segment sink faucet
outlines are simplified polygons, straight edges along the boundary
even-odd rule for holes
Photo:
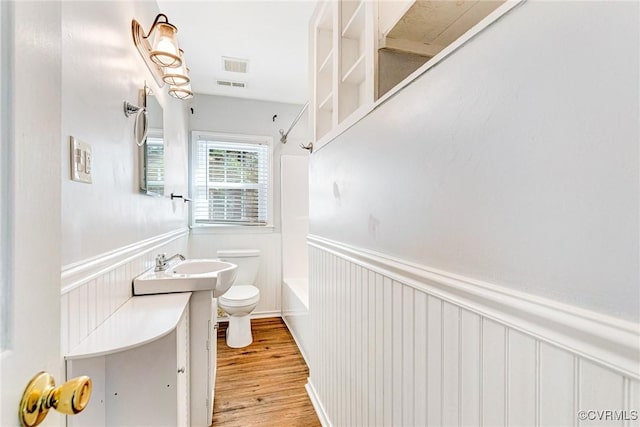
[[[167,259],[166,257],[166,253],[161,253],[156,256],[155,263],[155,267],[154,271],[158,272],[166,270],[169,263],[171,261],[177,258],[184,262],[185,258],[182,254],[178,253],[174,255]]]

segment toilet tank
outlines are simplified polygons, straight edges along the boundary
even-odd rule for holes
[[[260,263],[260,250],[254,249],[239,249],[235,250],[221,250],[217,251],[217,255],[218,259],[232,263],[238,266],[236,278],[233,285],[251,285],[255,284]]]

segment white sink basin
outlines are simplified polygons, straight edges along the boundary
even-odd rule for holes
[[[206,274],[211,272],[222,271],[234,264],[218,260],[204,259],[194,259],[192,260],[186,260],[181,262],[171,269],[170,270],[175,274]]]
[[[152,268],[133,280],[133,295],[139,295],[212,290],[215,298],[225,293],[233,283],[235,279],[237,266],[231,263],[212,259],[188,259],[169,267],[165,270],[157,272]]]

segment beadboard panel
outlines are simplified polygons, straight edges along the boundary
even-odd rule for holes
[[[572,331],[571,348],[532,322],[527,312],[526,296],[518,295],[517,304],[494,286],[485,286],[493,292],[456,292],[463,284],[463,278],[439,272],[438,277],[414,265],[409,265],[332,241],[309,236],[310,302],[311,324],[316,338],[311,347],[309,389],[323,425],[349,426],[372,425],[432,426],[455,425],[461,426],[532,425],[538,426],[587,425],[594,422],[577,420],[579,410],[626,410],[628,415],[638,408],[640,374],[629,361],[639,356],[640,326],[605,318],[590,336],[589,331],[599,314],[590,315],[548,302],[543,309],[555,312],[545,319],[548,330]],[[605,329],[611,338],[611,346],[605,349],[597,346]],[[608,421],[608,425],[639,426],[639,421]],[[500,308],[504,303],[512,307],[507,317]],[[535,298],[536,308],[545,302]],[[465,280],[465,288],[476,282]]]
[[[61,351],[65,355],[76,346],[111,315],[132,296],[132,281],[134,277],[153,267],[156,255],[163,252],[171,255],[175,253],[187,254],[188,230],[183,230],[171,233],[111,252],[104,256],[112,261],[110,265],[96,257],[63,269],[62,280],[68,284],[63,290],[61,297]],[[72,276],[74,282],[68,282]],[[131,248],[137,247],[137,252]]]
[[[171,241],[187,236],[190,231],[186,227],[166,233],[123,247],[77,262],[63,266],[61,270],[61,282],[62,286],[61,293],[64,294],[69,292],[75,288],[83,285],[90,280],[102,277],[114,270],[118,266],[125,265],[138,258],[141,253],[152,251],[162,252],[164,246]]]

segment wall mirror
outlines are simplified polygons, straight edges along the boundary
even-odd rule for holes
[[[160,196],[164,195],[165,177],[164,149],[163,110],[156,98],[149,88],[145,86],[142,95],[144,98],[142,104],[147,109],[148,130],[145,143],[140,148],[140,190],[147,195]]]

